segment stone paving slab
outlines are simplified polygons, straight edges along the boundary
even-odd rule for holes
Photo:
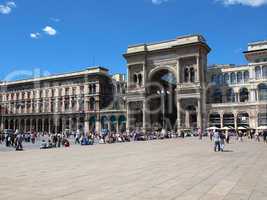
[[[196,138],[188,138],[183,140],[179,139],[106,145],[99,145],[86,147],[74,146],[68,149],[35,150],[33,149],[22,152],[0,152],[0,200],[30,199],[51,200],[96,200],[120,200],[137,200],[141,199],[148,200],[200,200],[220,199],[233,200],[267,200],[267,145],[248,140],[243,143],[234,142],[226,146],[227,152],[213,152],[211,144],[207,139],[201,141]]]

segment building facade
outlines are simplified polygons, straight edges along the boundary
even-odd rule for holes
[[[164,129],[181,131],[194,128],[203,130],[211,126],[241,128],[256,128],[267,125],[267,40],[248,44],[248,50],[243,53],[249,63],[241,66],[231,65],[219,65],[207,66],[208,55],[211,50],[203,36],[199,35],[181,36],[173,40],[129,46],[124,56],[127,62],[127,79],[124,75],[118,74],[111,76],[106,68],[100,67],[88,68],[82,71],[32,79],[0,83],[0,104],[1,112],[0,125],[1,129],[18,129],[26,131],[34,130],[48,132],[59,132],[67,130],[75,131],[79,129],[85,132],[94,130],[99,132],[103,129],[108,129],[114,131],[119,131],[139,129],[146,131]]]
[[[180,131],[194,128],[203,130],[209,126],[240,128],[249,128],[257,129],[258,127],[267,125],[266,103],[267,97],[267,42],[265,41],[250,43],[247,50],[244,54],[249,63],[243,66],[227,65],[215,65],[208,68],[207,61],[207,57],[210,49],[204,37],[200,35],[190,35],[177,38],[173,40],[156,43],[130,46],[124,56],[128,65],[127,120],[127,127],[130,129],[136,127],[144,130],[159,129],[174,129]]]
[[[121,131],[126,128],[125,101],[126,84],[124,75],[118,74],[110,76],[107,69],[102,67],[92,67],[82,71],[64,74],[19,81],[5,82],[1,83],[0,103],[1,109],[1,129],[9,129],[26,131],[51,132],[62,132],[67,130],[72,131],[80,130],[85,132],[94,131],[98,132],[102,129],[110,129],[114,131]]]

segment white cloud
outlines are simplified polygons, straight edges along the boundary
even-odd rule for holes
[[[152,0],[152,3],[155,5],[159,5],[165,2],[168,2],[170,0]]]
[[[233,5],[238,4],[248,6],[257,7],[267,4],[267,0],[217,0],[215,1],[219,1],[226,5]]]
[[[41,35],[41,34],[37,32],[36,33],[32,33],[31,32],[30,37],[34,39],[39,39]]]
[[[16,7],[16,6],[15,2],[11,1],[9,1],[4,4],[0,5],[0,14],[9,14],[13,11],[11,10]]]
[[[46,26],[43,30],[43,32],[45,32],[47,34],[51,36],[55,36],[57,33],[57,32],[54,28],[50,26]]]

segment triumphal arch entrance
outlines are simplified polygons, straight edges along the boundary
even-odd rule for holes
[[[127,61],[128,72],[127,112],[128,121],[127,122],[127,130],[140,129],[144,132],[154,130],[177,130],[178,132],[184,129],[190,129],[194,128],[203,130],[206,125],[206,86],[207,56],[210,51],[210,49],[202,35],[192,35],[179,37],[173,40],[154,43],[129,46],[124,56]]]

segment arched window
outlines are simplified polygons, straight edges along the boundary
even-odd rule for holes
[[[262,69],[262,74],[263,78],[267,78],[267,66],[263,66]]]
[[[221,126],[221,123],[220,114],[216,113],[213,113],[209,115],[209,126],[211,127],[216,126],[214,127],[223,128],[219,126]]]
[[[266,101],[267,99],[267,85],[265,84],[261,84],[258,86],[259,100],[262,101]]]
[[[90,98],[89,105],[89,109],[92,110],[90,111],[95,110],[95,99],[94,98]]]
[[[138,74],[138,84],[141,85],[142,85],[142,75],[140,74]]]
[[[267,126],[267,113],[259,113],[258,116],[258,126]]]
[[[244,74],[244,81],[246,84],[249,80],[249,71],[245,71]]]
[[[133,77],[133,81],[136,85],[137,82],[137,78],[138,79],[136,74],[134,74]]]
[[[230,76],[231,82],[231,84],[236,84],[236,75],[233,71]]]
[[[184,73],[184,82],[188,82],[189,80],[189,69],[187,68],[185,68]]]
[[[228,127],[234,127],[235,125],[235,121],[234,114],[230,113],[227,113],[223,115],[223,126]]]
[[[241,112],[243,113],[238,113],[237,118],[237,123],[238,127],[249,127],[249,114],[245,112]]]
[[[226,98],[227,102],[235,102],[235,94],[233,89],[231,88],[227,90],[226,94]]]
[[[93,84],[92,89],[94,91],[92,91],[94,95],[96,92],[96,84]]]
[[[257,66],[255,69],[255,77],[256,79],[260,79],[261,77],[261,70],[260,66]]]
[[[241,89],[240,90],[240,102],[248,102],[249,98],[249,92],[247,88],[243,88]]]
[[[194,68],[190,68],[190,82],[195,82],[195,72]]]
[[[242,78],[243,80],[242,73],[243,72],[238,72],[237,75],[237,82],[238,84],[242,83]]]
[[[89,93],[92,94],[92,85],[89,85]]]
[[[226,85],[230,83],[230,78],[228,73],[225,73],[224,76],[224,84],[226,84]]]

